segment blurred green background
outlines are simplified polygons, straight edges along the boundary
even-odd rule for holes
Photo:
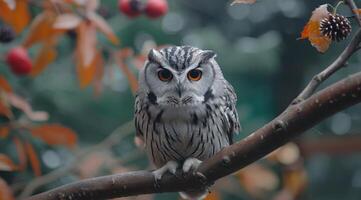
[[[345,41],[332,44],[328,52],[320,54],[305,40],[297,40],[312,11],[322,3],[336,4],[336,1],[278,0],[260,0],[252,5],[240,5],[230,6],[231,1],[187,0],[169,0],[169,14],[159,19],[151,20],[144,16],[130,19],[119,12],[116,0],[102,0],[101,5],[101,12],[121,40],[121,47],[132,47],[138,54],[145,43],[184,45],[190,45],[213,50],[218,54],[217,59],[226,77],[234,87],[238,96],[237,110],[244,130],[237,136],[237,140],[243,138],[272,119],[285,108],[313,76],[331,63],[347,44],[350,37]],[[35,110],[44,110],[50,113],[50,122],[59,122],[74,129],[78,134],[80,148],[86,148],[98,143],[120,125],[132,119],[134,99],[128,85],[127,79],[117,65],[111,62],[106,63],[105,89],[99,97],[95,97],[91,88],[79,89],[73,56],[74,38],[66,36],[61,39],[57,48],[60,56],[37,78],[17,77],[11,73],[4,62],[0,62],[0,73],[4,74],[19,95],[26,97]],[[346,153],[316,153],[306,158],[303,163],[307,173],[307,188],[298,199],[336,200],[342,199],[353,200],[361,200],[361,159],[360,152]],[[307,139],[320,139],[333,136],[339,138],[360,134],[361,126],[361,105],[357,105],[328,119],[302,136]],[[41,156],[42,168],[45,173],[64,166],[73,156],[72,151],[59,147],[49,147],[38,140],[32,139]],[[327,81],[322,88],[361,69],[361,55],[357,54],[349,60],[349,65]],[[132,134],[124,139],[111,149],[112,153],[121,160],[125,155],[135,151]],[[258,199],[246,193],[242,186],[237,185],[234,192],[220,191],[221,199]],[[40,188],[37,192],[80,179],[76,173],[70,173]],[[131,169],[145,169],[149,166],[145,156],[141,154],[128,162],[124,167]],[[26,172],[1,174],[11,182],[30,180],[33,176],[30,169]],[[0,44],[0,55],[4,55],[10,47],[19,45],[28,30],[10,44]],[[6,141],[0,140],[0,151],[11,155],[16,159],[13,145]],[[177,194],[159,194],[154,199],[178,199]],[[99,34],[99,41],[104,46],[114,48],[103,35]],[[281,178],[280,166],[272,165],[270,168]],[[339,12],[347,16],[351,15],[346,6],[340,8]],[[103,170],[98,175],[112,173],[108,170]],[[32,8],[32,14],[40,11],[36,8]],[[279,184],[276,191],[281,188],[282,178]],[[272,199],[272,196],[267,196],[262,199]],[[36,46],[30,52],[34,55]],[[131,65],[133,71],[137,72],[136,68]],[[271,191],[270,195],[275,195],[275,191]],[[357,24],[352,21],[353,27]]]

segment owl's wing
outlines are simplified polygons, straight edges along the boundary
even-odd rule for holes
[[[241,130],[241,126],[240,125],[237,111],[236,106],[237,97],[232,86],[226,81],[225,86],[226,84],[225,103],[226,106],[225,111],[225,115],[226,121],[229,123],[226,123],[226,128],[227,134],[230,144],[234,143],[233,142],[233,138],[234,134],[238,134]]]
[[[144,144],[144,134],[142,128],[141,130],[143,120],[146,120],[143,118],[147,117],[145,115],[144,107],[143,109],[143,104],[140,99],[137,93],[135,96],[135,105],[134,110],[135,108],[134,120],[136,132],[136,141],[139,141],[135,143],[138,145],[136,146],[141,146],[137,144],[143,142]]]

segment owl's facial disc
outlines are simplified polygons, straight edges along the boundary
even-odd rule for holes
[[[144,72],[144,78],[147,88],[149,102],[153,105],[159,108],[166,108],[192,109],[196,109],[200,106],[203,106],[207,98],[207,95],[212,87],[216,76],[215,69],[216,64],[214,60],[215,53],[211,51],[187,47],[172,47],[159,50],[151,50],[148,56],[148,62],[145,67]]]

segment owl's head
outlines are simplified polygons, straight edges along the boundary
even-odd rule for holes
[[[139,82],[139,91],[142,93],[147,95],[147,97],[152,104],[165,107],[169,106],[174,107],[190,107],[199,105],[223,92],[222,84],[220,84],[224,79],[219,66],[215,60],[216,55],[213,51],[207,50],[202,50],[194,47],[186,46],[174,46],[156,50],[154,49],[149,52],[148,59],[140,73]]]

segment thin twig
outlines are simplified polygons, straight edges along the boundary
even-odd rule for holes
[[[76,169],[77,165],[81,159],[85,158],[90,153],[99,151],[103,149],[108,149],[122,141],[122,139],[133,133],[133,120],[125,123],[117,128],[107,137],[103,141],[96,145],[86,149],[80,151],[75,154],[74,158],[71,159],[68,164],[55,170],[54,170],[47,174],[36,178],[29,182],[22,192],[19,196],[19,199],[24,199],[29,196],[38,188],[49,183],[54,181]]]

